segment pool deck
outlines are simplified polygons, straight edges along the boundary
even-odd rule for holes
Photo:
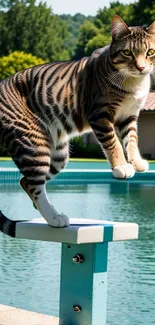
[[[55,317],[47,315],[37,313],[28,311],[21,309],[4,305],[0,305],[0,325],[58,325],[59,323],[59,319]]]

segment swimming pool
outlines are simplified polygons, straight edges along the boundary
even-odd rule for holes
[[[120,182],[112,182],[110,181],[103,184],[85,184],[63,185],[51,184],[47,190],[50,199],[58,210],[64,212],[70,217],[79,217],[106,220],[135,222],[139,224],[140,230],[138,241],[115,243],[109,244],[108,281],[108,311],[107,324],[124,325],[135,325],[139,324],[144,325],[148,324],[153,325],[155,321],[154,296],[155,284],[155,262],[154,258],[155,254],[155,182],[130,182],[126,181]],[[4,304],[13,305],[28,309],[53,315],[58,315],[59,285],[59,275],[60,245],[53,243],[13,239],[0,234],[0,284],[1,290],[0,303]],[[1,209],[8,217],[16,219],[31,219],[39,216],[38,212],[34,209],[30,200],[21,190],[18,184],[14,183],[10,185],[6,183],[1,183],[0,188],[0,195]]]

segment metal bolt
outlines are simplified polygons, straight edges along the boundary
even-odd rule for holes
[[[74,256],[72,260],[73,262],[79,264],[79,263],[83,263],[84,259],[84,257],[80,254],[78,254]]]
[[[81,307],[78,305],[74,305],[73,307],[75,312],[77,312],[77,313],[81,311]]]

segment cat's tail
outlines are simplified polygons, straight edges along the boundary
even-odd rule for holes
[[[6,216],[5,217],[1,211],[0,212],[0,231],[14,238],[16,237],[16,226],[17,222],[20,222],[21,220],[16,221],[8,219]]]

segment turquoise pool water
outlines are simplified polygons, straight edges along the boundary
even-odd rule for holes
[[[66,167],[66,169],[99,169],[109,169],[109,165],[108,162],[98,161],[99,162],[91,161],[92,162],[84,161],[69,161]],[[3,167],[16,167],[16,166],[12,160],[5,161],[4,159],[4,161],[0,161],[0,168]],[[149,164],[149,168],[150,170],[154,170],[155,168],[155,163],[150,162]]]
[[[127,242],[109,243],[108,279],[108,310],[107,325],[155,325],[155,268],[155,184],[118,183],[120,182],[107,184],[93,185],[64,185],[58,186],[54,185],[48,188],[48,194],[50,199],[58,210],[65,212],[69,217],[78,217],[130,222],[135,222],[139,224],[140,229],[139,240]],[[58,316],[59,290],[60,262],[60,244],[15,239],[14,240],[0,233],[0,304],[6,304]],[[21,190],[18,185],[6,185],[0,185],[0,208],[8,217],[16,219],[31,219],[39,216],[38,212],[34,209],[30,200]]]

